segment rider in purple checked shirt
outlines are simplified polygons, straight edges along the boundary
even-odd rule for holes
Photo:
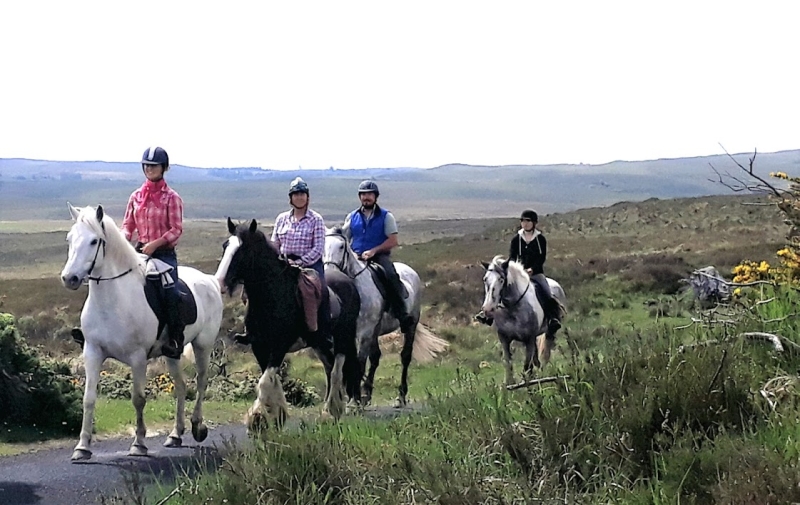
[[[316,271],[320,279],[323,293],[320,309],[320,315],[323,319],[323,327],[327,328],[330,317],[330,309],[322,259],[324,249],[326,229],[321,215],[309,207],[310,195],[308,184],[301,178],[297,177],[291,183],[289,189],[289,202],[292,208],[288,211],[279,214],[275,221],[271,239],[279,250],[292,264],[305,268],[310,268]]]

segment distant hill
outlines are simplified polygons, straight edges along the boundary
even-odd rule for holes
[[[543,213],[564,212],[580,208],[604,206],[623,201],[640,201],[650,198],[666,199],[731,193],[720,183],[709,165],[738,176],[742,173],[725,154],[702,157],[640,161],[617,161],[600,165],[535,165],[479,166],[452,164],[429,169],[411,168],[338,169],[282,171],[265,170],[255,167],[205,169],[173,165],[167,179],[184,197],[186,217],[190,219],[253,218],[270,220],[287,206],[286,190],[291,179],[300,174],[311,185],[312,205],[330,221],[341,221],[346,212],[357,205],[356,188],[360,179],[373,178],[382,186],[381,204],[394,211],[399,220],[514,216],[523,208],[531,207]],[[95,161],[67,162],[18,159],[0,159],[0,220],[67,219],[65,201],[78,205],[102,203],[113,217],[121,217],[128,195],[143,181],[140,164]],[[773,153],[758,153],[755,165],[756,173],[765,176],[773,170],[800,175],[800,149]],[[733,156],[746,167],[751,152]]]

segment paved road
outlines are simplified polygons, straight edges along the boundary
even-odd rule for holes
[[[204,467],[217,468],[225,449],[225,440],[243,441],[247,439],[245,427],[241,425],[217,426],[210,430],[208,438],[201,444],[194,442],[190,434],[184,437],[185,448],[169,449],[162,447],[165,435],[147,437],[148,457],[128,457],[128,449],[133,437],[92,442],[93,458],[87,462],[71,463],[72,446],[7,457],[0,458],[0,504],[5,505],[78,505],[100,503],[100,496],[108,498],[126,493],[126,482],[136,478],[143,486],[156,480],[163,482],[173,481],[176,475],[191,474]]]
[[[190,433],[184,436],[184,448],[168,449],[161,446],[167,435],[157,435],[147,438],[148,457],[130,457],[127,452],[133,437],[95,441],[92,446],[93,456],[88,462],[70,463],[72,448],[77,439],[67,447],[43,450],[32,453],[0,458],[0,505],[79,505],[100,503],[101,497],[111,498],[117,495],[127,495],[132,478],[144,486],[157,480],[162,483],[174,482],[176,475],[193,474],[200,469],[217,469],[231,440],[240,445],[248,440],[244,424],[210,427],[208,439],[200,444],[193,441]],[[401,410],[389,407],[369,407],[363,412],[366,417],[386,419],[413,412],[424,410],[424,406],[417,404]],[[284,429],[297,429],[299,418],[292,416]]]

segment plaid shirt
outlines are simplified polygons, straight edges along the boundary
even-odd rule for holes
[[[321,259],[323,254],[325,237],[325,229],[322,216],[311,209],[307,209],[305,216],[297,221],[291,211],[283,212],[277,217],[271,238],[283,255],[294,255],[299,256],[301,265],[305,267],[309,267]]]
[[[143,188],[139,188],[131,194],[127,206],[122,226],[126,239],[130,241],[133,235],[134,231],[138,232],[138,242],[147,243],[163,237],[168,243],[168,247],[176,247],[183,230],[183,202],[177,192],[165,185],[160,195],[162,207],[156,207],[154,203],[150,200],[143,206]]]

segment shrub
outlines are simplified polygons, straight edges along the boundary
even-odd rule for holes
[[[41,359],[20,337],[15,325],[14,317],[9,314],[0,314],[0,421],[13,425],[25,426],[34,424],[39,427],[72,433],[79,432],[82,416],[81,393],[71,381],[69,375],[69,367],[65,364]]]

